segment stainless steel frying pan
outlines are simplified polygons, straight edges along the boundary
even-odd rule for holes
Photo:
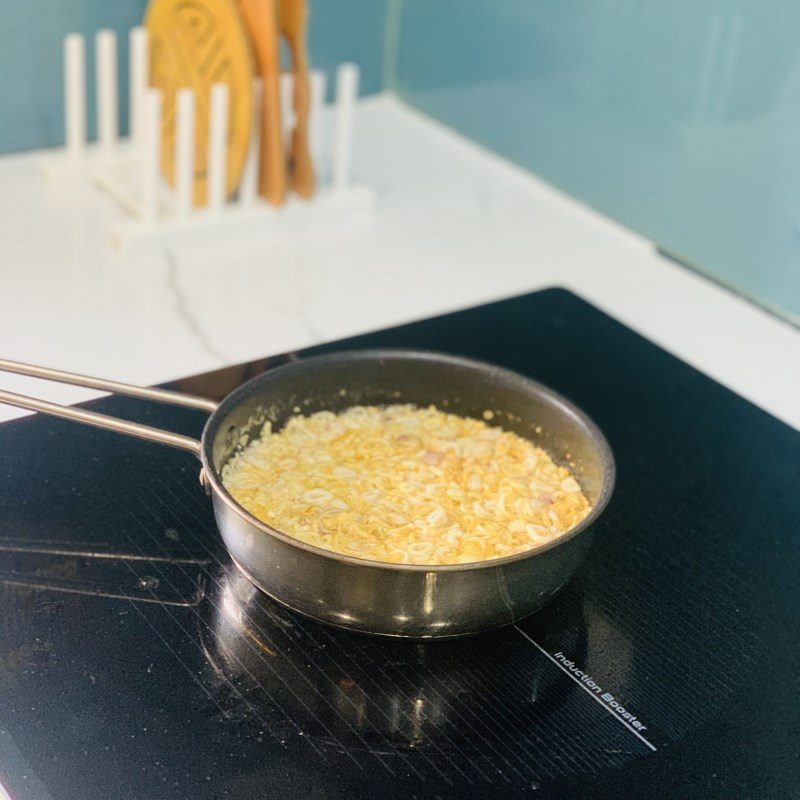
[[[0,390],[0,402],[132,435],[193,452],[201,461],[200,481],[212,500],[219,531],[234,562],[257,587],[287,607],[330,624],[382,635],[429,638],[469,634],[510,623],[539,609],[563,587],[581,563],[590,545],[593,524],[606,506],[614,487],[615,469],[612,453],[602,434],[585,414],[553,391],[516,373],[482,362],[430,352],[395,350],[364,350],[315,357],[273,369],[246,382],[218,405],[207,399],[156,389],[141,388],[0,359],[0,371],[7,371],[210,412],[200,440],[72,407],[68,407]],[[461,415],[480,418],[485,410],[494,410],[496,422],[536,442],[560,464],[568,459],[592,506],[592,512],[568,534],[524,553],[490,561],[438,566],[391,564],[346,556],[305,544],[274,529],[245,511],[230,495],[221,482],[221,470],[233,453],[259,435],[266,420],[279,429],[298,407],[306,414],[325,409],[339,411],[356,404],[400,403],[432,404]]]

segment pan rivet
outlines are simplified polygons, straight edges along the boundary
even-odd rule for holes
[[[202,468],[199,473],[199,482],[209,497],[212,493],[211,486],[205,472]]]

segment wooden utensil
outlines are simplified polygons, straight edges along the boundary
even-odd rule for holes
[[[274,205],[280,205],[284,200],[286,189],[286,166],[282,136],[279,80],[280,58],[277,15],[275,0],[238,0],[239,8],[252,42],[257,74],[261,76],[262,86],[260,142],[259,189],[261,196]]]
[[[226,182],[226,192],[229,197],[238,186],[247,153],[253,118],[253,64],[248,40],[238,12],[231,0],[151,0],[145,20],[150,42],[150,84],[161,90],[163,103],[161,149],[161,162],[164,175],[171,184],[175,185],[174,145],[177,90],[186,86],[196,91],[195,158],[194,205],[204,205],[207,198],[207,174],[210,92],[211,85],[218,82],[227,83],[229,88],[229,113]]]
[[[292,58],[293,86],[293,102],[296,121],[292,135],[289,159],[290,180],[294,191],[303,198],[308,199],[313,195],[315,180],[309,142],[310,88],[308,70],[308,59],[306,43],[306,34],[308,14],[307,0],[278,0],[278,26],[280,34],[285,38]]]

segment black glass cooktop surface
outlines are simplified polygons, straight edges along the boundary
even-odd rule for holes
[[[617,457],[618,490],[601,519],[589,558],[570,584],[543,612],[505,629],[468,639],[420,644],[348,634],[296,616],[259,594],[231,564],[215,532],[210,504],[197,482],[198,466],[189,454],[40,416],[0,425],[0,781],[15,800],[123,798],[465,798],[786,798],[800,795],[797,619],[800,543],[800,435],[567,292],[550,290],[178,382],[178,389],[220,398],[252,374],[312,352],[378,346],[433,348],[496,362],[549,384],[587,410],[604,430]],[[89,405],[98,410],[197,436],[204,422],[203,413],[109,397]]]

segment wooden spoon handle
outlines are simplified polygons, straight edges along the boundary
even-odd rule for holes
[[[279,0],[279,31],[286,39],[291,56],[294,81],[293,103],[296,121],[292,135],[291,150],[289,160],[290,178],[294,191],[300,196],[307,199],[313,196],[315,183],[314,169],[310,151],[309,136],[310,92],[309,70],[306,37],[308,10],[306,0]]]
[[[287,178],[282,133],[279,80],[280,62],[277,10],[274,0],[239,0],[240,9],[252,41],[257,69],[262,81],[260,140],[259,191],[266,201],[279,206],[285,199]]]

